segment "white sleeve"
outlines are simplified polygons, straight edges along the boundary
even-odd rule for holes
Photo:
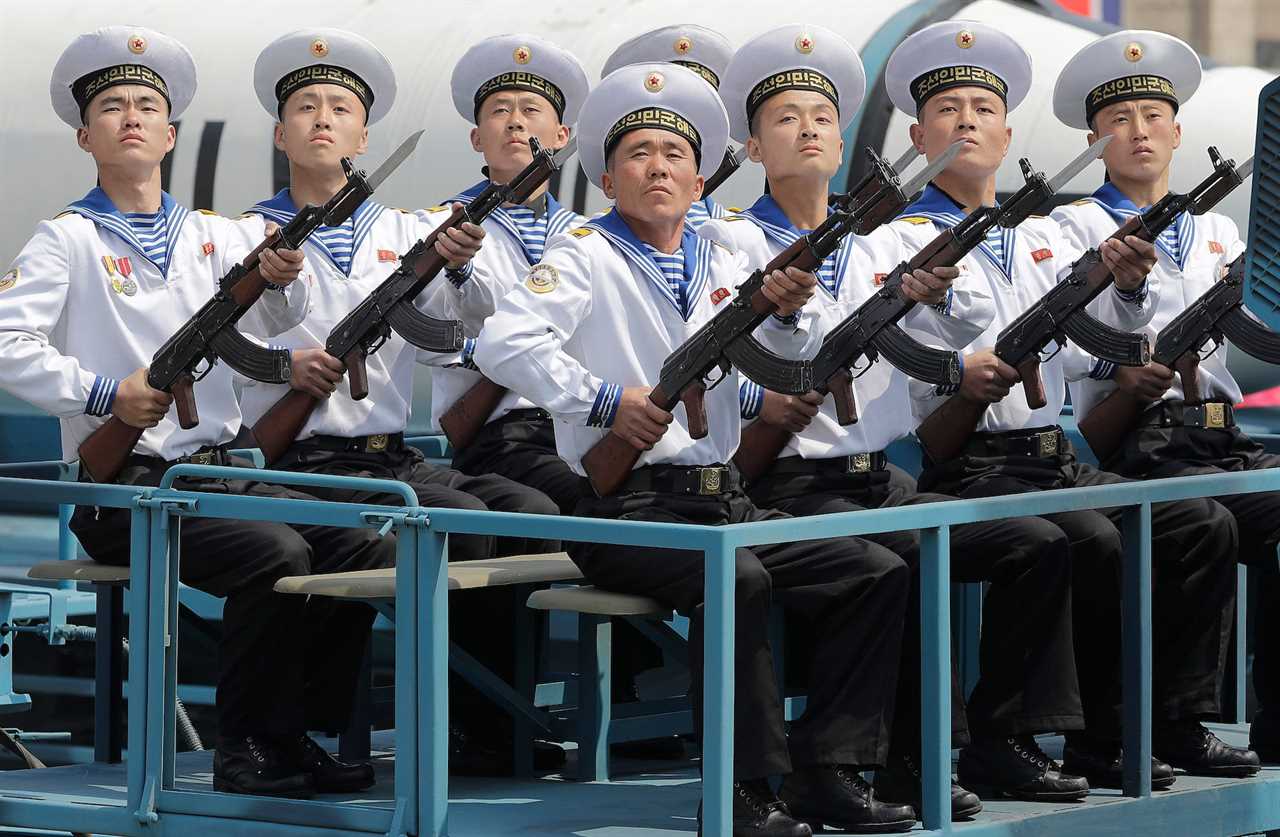
[[[1150,275],[1141,287],[1133,291],[1124,291],[1113,284],[1090,303],[1087,309],[1094,317],[1107,324],[1125,331],[1136,331],[1150,321],[1158,305],[1160,285],[1159,276]],[[1054,246],[1055,264],[1059,265],[1058,279],[1062,280],[1069,274],[1070,266],[1088,251],[1101,245],[1102,240],[1096,230],[1092,230],[1084,223],[1085,213],[1058,208],[1049,215],[1060,235]]]
[[[84,414],[103,415],[108,413],[119,382],[84,369],[76,358],[62,354],[51,342],[53,333],[64,315],[70,279],[67,246],[57,223],[44,220],[4,276],[3,284],[14,283],[0,293],[0,349],[0,387],[56,416],[70,418]]]
[[[451,318],[459,319],[467,324],[469,333],[477,329],[472,326],[482,322],[494,312],[499,296],[498,285],[488,264],[490,260],[484,256],[485,246],[482,240],[480,253],[457,271],[444,270],[439,278],[441,284],[440,306],[434,316],[439,316],[446,311]],[[453,213],[451,209],[434,211],[418,210],[414,213],[423,226],[422,238],[428,236],[443,224]]]
[[[487,377],[549,411],[559,420],[577,426],[610,425],[623,387],[596,377],[563,349],[592,308],[592,263],[587,251],[568,236],[556,239],[545,252],[542,262],[530,270],[530,277],[540,274],[539,293],[531,289],[531,278],[519,284],[499,302],[478,339],[474,361]]]
[[[957,277],[942,304],[935,306],[918,304],[903,318],[902,326],[910,334],[923,342],[930,343],[937,341],[950,348],[962,349],[986,331],[995,317],[994,303],[985,281],[966,272]]]
[[[239,321],[238,326],[243,333],[265,339],[278,335],[300,324],[306,317],[309,299],[309,287],[304,277],[300,276],[283,288],[268,283],[258,300]],[[225,275],[237,263],[244,259],[265,237],[265,220],[260,216],[251,214],[237,219],[225,219],[223,237],[221,275]]]

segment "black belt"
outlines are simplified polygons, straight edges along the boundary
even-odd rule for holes
[[[205,446],[193,453],[171,460],[165,460],[159,457],[142,454],[131,454],[127,461],[129,465],[141,465],[155,468],[162,467],[166,468],[181,464],[210,465],[216,465],[223,466],[232,464],[227,445],[221,446]]]
[[[1233,406],[1229,403],[1212,401],[1194,405],[1189,405],[1181,401],[1163,400],[1148,408],[1143,414],[1140,427],[1173,427],[1178,426],[1220,429],[1234,427],[1236,423]]]
[[[398,452],[404,448],[404,433],[374,434],[366,436],[349,437],[325,435],[317,435],[298,442],[300,446],[340,452],[375,453]]]
[[[776,460],[770,473],[777,475],[811,475],[831,473],[856,474],[866,474],[887,469],[888,459],[882,451],[877,451],[823,459],[808,459],[798,456],[790,456]]]
[[[618,493],[651,491],[670,494],[711,496],[737,491],[740,486],[740,477],[736,468],[721,465],[705,466],[680,466],[661,465],[647,466],[633,470]]]
[[[1055,457],[1067,451],[1067,443],[1062,428],[1056,426],[1033,431],[1010,431],[999,433],[976,433],[972,435],[966,445],[964,453],[969,456],[981,457],[1000,456],[1022,456],[1040,458]]]
[[[525,408],[521,409],[515,409],[510,411],[497,420],[498,422],[513,421],[546,422],[551,421],[551,416],[549,412],[543,409],[537,408]]]

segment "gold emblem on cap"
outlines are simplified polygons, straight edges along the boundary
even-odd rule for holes
[[[1125,58],[1130,62],[1137,62],[1142,58],[1144,53],[1141,45],[1136,42],[1131,42],[1125,46]]]
[[[693,47],[693,43],[689,37],[685,36],[681,36],[674,42],[674,49],[675,53],[682,56],[688,54]]]
[[[310,44],[310,53],[317,58],[322,58],[328,55],[329,51],[329,47],[326,41],[321,38],[317,38]]]
[[[513,52],[513,60],[520,65],[525,65],[529,63],[531,59],[531,51],[528,46],[522,45],[515,48]]]
[[[802,54],[811,54],[814,48],[814,40],[809,34],[803,33],[798,36],[795,41],[795,48]]]
[[[971,30],[963,29],[956,34],[955,41],[956,45],[962,49],[968,49],[972,47],[976,40],[976,36]]]
[[[661,91],[665,85],[665,80],[662,74],[656,71],[648,74],[645,78],[644,85],[647,90],[653,93]]]
[[[129,50],[134,54],[141,54],[145,52],[147,45],[146,40],[142,37],[138,35],[135,35],[130,38],[127,45]]]

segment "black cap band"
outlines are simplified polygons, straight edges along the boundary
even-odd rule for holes
[[[617,121],[605,136],[604,145],[605,157],[607,158],[625,133],[635,130],[649,128],[669,131],[683,137],[691,144],[695,157],[696,164],[700,167],[701,157],[701,141],[700,134],[690,121],[674,111],[659,107],[647,107],[632,112]]]
[[[314,84],[333,84],[346,88],[357,96],[365,107],[367,117],[374,100],[374,95],[368,84],[356,74],[344,68],[331,65],[317,64],[299,68],[289,73],[278,81],[275,88],[275,93],[278,103],[278,115],[282,115],[284,103],[293,93],[302,88]]]
[[[708,67],[700,63],[686,60],[675,60],[672,63],[685,67],[692,70],[700,75],[718,90],[720,85],[719,77]]]
[[[754,86],[747,97],[746,106],[748,121],[752,119],[756,111],[770,96],[789,90],[805,90],[819,93],[827,97],[839,110],[839,99],[838,92],[833,82],[823,74],[813,69],[791,69],[770,75]]]
[[[1161,99],[1170,102],[1176,114],[1179,107],[1179,102],[1172,82],[1166,78],[1152,74],[1138,74],[1111,80],[1096,87],[1086,96],[1086,121],[1090,123],[1099,110],[1112,104],[1137,99]]]
[[[476,92],[474,99],[475,119],[479,122],[479,108],[486,97],[500,90],[519,90],[536,93],[547,99],[556,111],[558,118],[563,119],[565,104],[565,98],[561,89],[543,77],[524,71],[509,71],[493,78],[481,85]]]
[[[86,74],[71,84],[71,92],[80,109],[82,119],[89,104],[96,95],[109,87],[127,84],[135,84],[149,87],[157,91],[164,99],[167,105],[172,108],[167,85],[161,76],[147,66],[136,64],[124,64],[109,67]]]
[[[935,69],[918,76],[910,85],[910,92],[919,110],[927,99],[945,90],[958,87],[974,86],[985,88],[997,94],[1007,107],[1007,83],[993,72],[985,68],[972,65],[954,65]]]

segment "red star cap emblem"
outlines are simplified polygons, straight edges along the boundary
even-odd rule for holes
[[[146,40],[140,36],[135,36],[129,40],[128,45],[129,50],[135,54],[140,54],[144,52],[146,48]]]

